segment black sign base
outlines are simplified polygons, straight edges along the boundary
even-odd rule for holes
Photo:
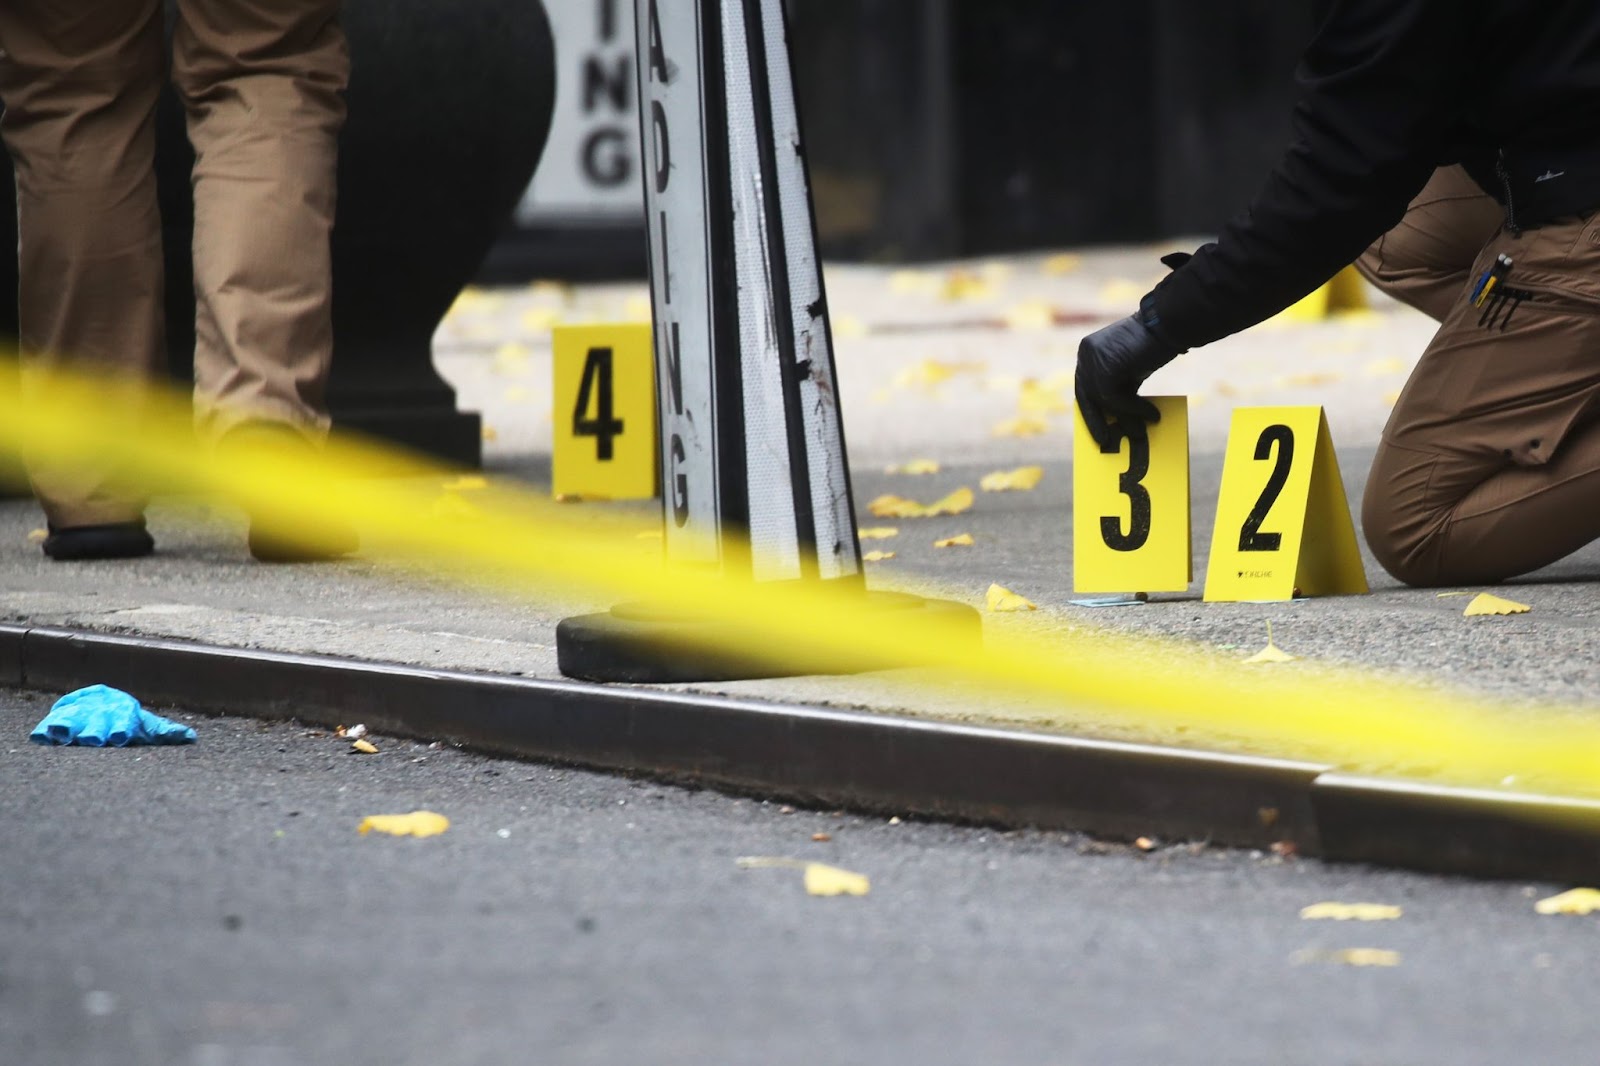
[[[689,683],[848,673],[935,664],[945,649],[931,649],[927,657],[918,659],[874,655],[870,650],[841,656],[795,655],[791,650],[775,649],[770,655],[752,654],[741,648],[748,633],[736,624],[653,609],[649,604],[624,604],[603,613],[566,618],[557,627],[558,665],[564,676],[590,681],[638,683]],[[890,592],[863,592],[859,610],[880,617],[883,625],[895,625],[913,617],[920,621],[945,621],[975,646],[981,641],[981,619],[977,610],[966,604]]]

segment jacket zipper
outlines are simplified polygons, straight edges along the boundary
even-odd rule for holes
[[[1508,171],[1506,167],[1505,154],[1504,149],[1498,149],[1495,167],[1496,174],[1501,183],[1505,198],[1505,208],[1506,228],[1515,237],[1522,236],[1522,231],[1516,219],[1514,196]]]

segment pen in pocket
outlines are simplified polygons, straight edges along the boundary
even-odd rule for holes
[[[1481,307],[1498,285],[1502,284],[1512,269],[1513,261],[1509,256],[1502,254],[1497,257],[1496,261],[1480,278],[1472,294],[1472,306]]]

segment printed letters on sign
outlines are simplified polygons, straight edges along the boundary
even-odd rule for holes
[[[1204,596],[1207,601],[1289,600],[1297,595],[1365,594],[1368,588],[1332,440],[1321,407],[1260,407],[1235,409],[1228,442]]]
[[[654,365],[650,325],[559,327],[554,331],[553,490],[557,496],[614,499],[654,498],[658,493],[658,439],[655,415]]]
[[[1074,590],[1083,593],[1186,591],[1192,579],[1187,401],[1185,397],[1158,397],[1153,399],[1161,412],[1161,422],[1147,427],[1137,425],[1122,435],[1117,452],[1103,453],[1089,434],[1080,413],[1075,413],[1073,468]]]

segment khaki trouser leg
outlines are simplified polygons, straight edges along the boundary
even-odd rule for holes
[[[214,442],[235,426],[252,421],[286,423],[319,440],[328,427],[324,395],[332,351],[330,235],[334,217],[337,138],[346,113],[342,95],[350,65],[344,37],[336,21],[338,0],[180,0],[173,56],[174,80],[186,106],[190,138],[196,151],[194,268],[197,301],[196,418],[202,437]]]
[[[1501,231],[1480,248],[1461,280],[1441,327],[1410,378],[1392,414],[1370,476],[1362,511],[1367,540],[1382,564],[1399,579],[1418,585],[1491,583],[1548,565],[1600,536],[1600,216],[1554,224],[1516,237]],[[1503,329],[1470,304],[1472,284],[1502,252],[1516,262],[1507,284],[1532,292]]]
[[[1355,264],[1364,277],[1387,294],[1441,321],[1448,315],[1480,250],[1498,231],[1503,221],[1503,209],[1458,166],[1440,168],[1411,204],[1402,222],[1372,245]]]
[[[92,4],[66,4],[35,0],[3,0],[0,11],[0,95],[6,106],[0,129],[16,170],[21,285],[19,294],[24,390],[33,403],[50,403],[49,371],[68,370],[127,385],[126,399],[98,416],[126,421],[126,432],[137,432],[140,387],[164,362],[161,234],[154,173],[154,111],[164,72],[161,0],[105,0]],[[140,517],[144,502],[116,465],[101,458],[75,459],[57,454],[25,456],[33,484],[51,524],[60,527],[131,521]]]

